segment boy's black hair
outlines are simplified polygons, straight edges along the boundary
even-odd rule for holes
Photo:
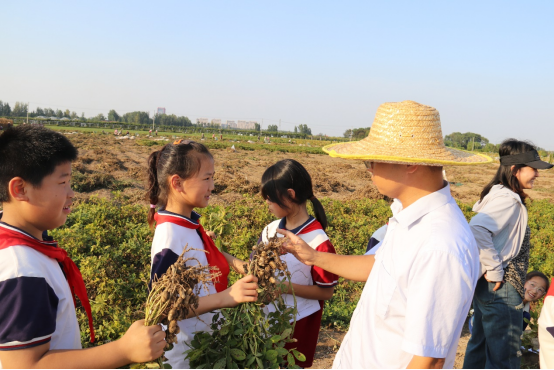
[[[548,291],[550,286],[550,281],[545,274],[539,271],[530,271],[526,276],[526,281],[528,281],[534,277],[539,277],[543,279],[546,283],[546,291]]]
[[[14,127],[8,127],[0,136],[0,202],[9,202],[9,196],[8,184],[15,177],[20,177],[38,188],[41,184],[43,179],[54,172],[56,167],[62,163],[74,161],[77,157],[78,151],[65,136],[59,133],[43,127],[31,125],[21,125]]]
[[[298,162],[292,159],[286,159],[278,162],[267,169],[262,176],[261,190],[261,194],[263,198],[277,204],[280,208],[287,209],[284,201],[285,199],[297,204],[302,204],[309,200],[312,202],[314,213],[316,218],[325,230],[328,225],[327,218],[323,207],[318,199],[314,196],[311,177],[305,168]],[[288,193],[287,189],[293,189],[295,192],[295,199],[291,198]]]

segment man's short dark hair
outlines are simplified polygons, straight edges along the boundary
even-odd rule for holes
[[[0,202],[9,202],[9,196],[8,183],[15,177],[19,177],[39,188],[43,179],[54,172],[56,167],[62,163],[74,161],[77,157],[77,150],[65,136],[59,133],[43,127],[27,125],[20,125],[16,127],[8,127],[0,136]]]

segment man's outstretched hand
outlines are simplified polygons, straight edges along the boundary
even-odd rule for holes
[[[286,253],[291,253],[301,262],[309,266],[314,265],[316,260],[317,252],[306,243],[299,237],[293,233],[287,230],[279,229],[278,228],[277,233],[284,235],[287,239],[283,245],[283,251]]]

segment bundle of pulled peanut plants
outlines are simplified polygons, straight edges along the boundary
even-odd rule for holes
[[[184,258],[184,254],[192,249],[187,246],[174,264],[159,278],[155,276],[146,304],[145,326],[163,324],[166,329],[166,343],[165,351],[173,350],[173,344],[177,344],[177,335],[180,331],[178,321],[184,320],[192,313],[197,316],[196,310],[199,304],[199,292],[202,287],[208,289],[208,283],[221,275],[216,268],[201,264],[196,258]],[[166,357],[162,356],[153,362],[142,364],[134,364],[133,368],[171,368],[169,364],[164,364]],[[186,264],[191,261],[198,263],[190,266]]]
[[[289,350],[283,347],[288,343],[297,341],[291,337],[294,330],[296,311],[296,298],[294,307],[287,307],[280,293],[288,289],[286,279],[290,284],[290,275],[286,263],[279,258],[283,239],[274,237],[269,239],[267,244],[261,243],[254,247],[251,259],[244,267],[245,273],[258,276],[258,297],[257,302],[249,303],[243,303],[232,309],[223,309],[214,315],[211,326],[212,332],[200,332],[196,333],[191,343],[191,349],[185,352],[192,368],[298,368],[295,364],[295,359],[305,362],[305,356],[295,349]],[[269,313],[263,311],[266,304],[274,305],[275,311]]]

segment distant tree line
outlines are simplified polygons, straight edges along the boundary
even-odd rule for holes
[[[463,133],[457,132],[445,136],[444,140],[445,146],[466,150],[473,151],[498,152],[498,145],[490,143],[488,139],[483,136],[479,134],[470,132]]]
[[[344,132],[343,136],[346,138],[352,138],[352,140],[361,140],[365,138],[369,135],[370,127],[366,127],[368,128],[361,128],[349,129]]]
[[[188,117],[164,114],[155,114],[153,118],[150,118],[148,112],[142,111],[129,112],[122,115],[118,114],[116,110],[112,109],[108,112],[107,118],[102,112],[95,116],[86,118],[84,112],[80,116],[75,112],[68,109],[64,111],[60,109],[44,108],[38,107],[33,111],[28,111],[28,103],[16,102],[13,110],[8,103],[3,103],[0,99],[0,116],[11,117],[27,117],[28,113],[29,118],[44,117],[47,119],[54,118],[60,119],[65,118],[76,121],[85,122],[100,122],[104,121],[115,122],[138,125],[152,125],[154,122],[157,126],[196,127]],[[312,135],[311,129],[304,123],[294,127],[294,133],[303,136]],[[278,125],[269,125],[267,131],[272,132],[278,132]],[[259,123],[255,123],[255,132],[259,132],[261,128]],[[216,126],[211,128],[220,128]]]

